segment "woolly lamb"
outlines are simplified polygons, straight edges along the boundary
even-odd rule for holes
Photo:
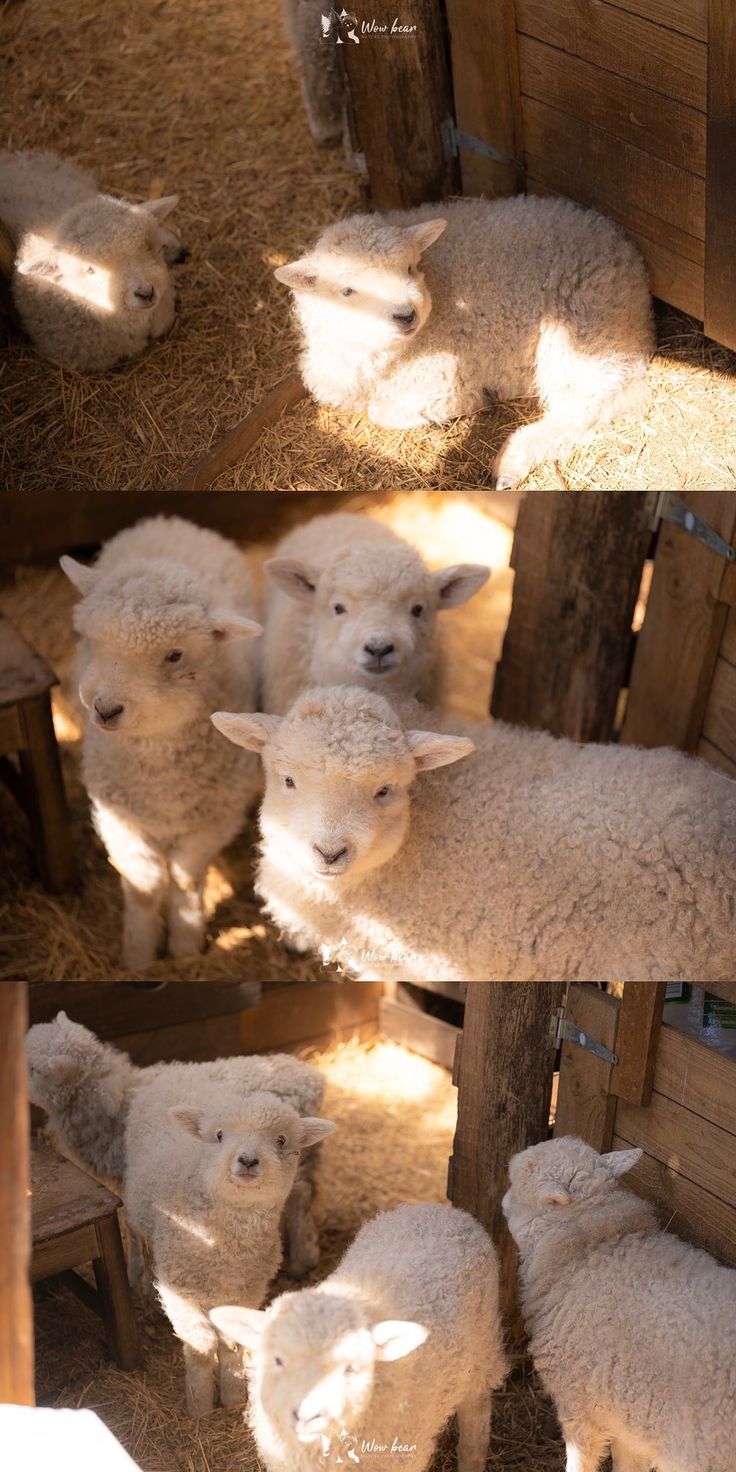
[[[272,917],[299,945],[313,947],[365,980],[575,980],[658,980],[696,977],[705,984],[733,977],[736,856],[736,783],[697,760],[671,750],[647,751],[621,746],[585,746],[510,726],[443,721],[444,735],[427,729],[435,720],[412,700],[393,705],[375,692],[341,688],[306,692],[282,720],[272,715],[215,713],[212,720],[228,738],[262,754],[266,776],[257,889]],[[417,775],[458,761],[475,751],[471,759],[419,780],[416,795],[409,791]]]
[[[343,132],[344,86],[337,48],[337,40],[332,37],[331,26],[340,22],[335,11],[324,17],[323,0],[284,0],[283,9],[287,30],[293,45],[310,133],[315,142],[322,146],[337,145],[341,140]]]
[[[161,936],[163,905],[168,902],[169,950],[176,957],[199,951],[204,936],[203,887],[208,864],[237,835],[257,788],[257,763],[251,758],[233,759],[212,730],[208,715],[218,703],[255,702],[257,680],[253,653],[241,643],[262,631],[253,620],[254,602],[247,566],[238,548],[218,535],[177,518],[157,517],[124,530],[107,543],[93,568],[63,556],[60,565],[83,596],[73,618],[81,640],[78,656],[79,695],[87,713],[83,768],[94,824],[121,879],[124,898],[123,965],[138,970],[154,961]]]
[[[423,1472],[429,1465],[438,1433],[455,1410],[459,1418],[458,1472],[483,1472],[488,1454],[492,1391],[500,1385],[506,1372],[498,1305],[498,1268],[493,1244],[484,1229],[468,1214],[443,1204],[401,1205],[363,1226],[336,1270],[319,1287],[280,1296],[264,1314],[236,1307],[219,1307],[211,1316],[221,1333],[254,1351],[249,1371],[249,1419],[266,1472],[312,1472],[352,1461],[368,1472],[384,1470],[391,1450],[406,1472]]]
[[[307,387],[318,401],[351,412],[364,412],[383,429],[408,429],[476,413],[496,398],[507,400],[537,395],[544,417],[513,432],[493,465],[498,487],[515,487],[542,461],[567,457],[584,438],[622,413],[642,412],[649,398],[644,373],[653,348],[650,298],[643,262],[614,222],[563,199],[518,196],[506,199],[445,202],[387,216],[357,215],[329,226],[306,257],[275,270],[277,278],[292,289],[304,343],[299,366]]]
[[[11,292],[22,325],[40,353],[83,372],[101,371],[142,353],[150,341],[166,335],[175,318],[175,297],[167,266],[187,258],[176,237],[159,227],[179,202],[176,195],[135,205],[101,193],[93,176],[51,154],[22,152],[0,154],[0,214],[17,249]]]
[[[706,1253],[659,1229],[652,1207],[616,1183],[641,1158],[641,1150],[633,1149],[601,1155],[577,1138],[564,1137],[529,1148],[512,1158],[504,1211],[519,1251],[522,1304],[536,1367],[556,1405],[566,1444],[568,1472],[596,1472],[610,1447],[615,1472],[726,1472],[733,1468],[736,1437],[736,1272],[720,1266]]]
[[[384,687],[430,700],[435,696],[434,643],[436,613],[465,603],[488,579],[490,568],[466,563],[430,573],[417,552],[385,526],[366,516],[339,513],[317,517],[291,532],[279,544],[276,557],[265,564],[270,581],[264,623],[262,690],[264,710],[284,714],[301,691],[312,685],[347,684]]]

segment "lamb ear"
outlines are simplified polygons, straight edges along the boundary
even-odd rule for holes
[[[224,1338],[250,1349],[257,1349],[260,1343],[267,1316],[265,1311],[231,1305],[222,1305],[211,1310],[208,1317]]]
[[[336,1125],[332,1122],[324,1119],[313,1117],[304,1117],[301,1122],[302,1126],[302,1136],[300,1148],[305,1148],[322,1140],[336,1129]]]
[[[218,609],[211,614],[211,632],[214,639],[218,641],[230,641],[238,639],[257,637],[263,633],[262,625],[241,615]]]
[[[39,252],[33,256],[26,255],[17,265],[18,274],[27,277],[39,277],[51,281],[59,282],[62,278],[62,269],[59,261],[48,243],[39,241]]]
[[[268,560],[264,565],[265,572],[275,586],[295,601],[311,602],[314,596],[320,573],[308,563],[297,559],[286,557],[279,557]]]
[[[163,221],[178,206],[180,198],[179,194],[175,194],[152,200],[148,200],[141,203],[140,207],[150,214],[159,222]]]
[[[407,742],[414,758],[417,771],[424,771],[453,763],[472,753],[475,749],[474,743],[466,737],[436,734],[420,730],[406,731]]]
[[[619,1178],[635,1167],[644,1152],[641,1148],[633,1148],[628,1150],[610,1152],[601,1156],[601,1158],[615,1178]]]
[[[313,288],[317,280],[317,272],[307,257],[300,260],[278,267],[274,271],[274,276],[282,283],[294,290],[304,290]]]
[[[68,1016],[64,1010],[60,1010],[56,1015],[54,1021],[59,1022],[65,1022],[69,1020]]]
[[[281,717],[256,713],[236,713],[219,711],[212,714],[210,718],[214,726],[233,743],[255,752],[261,752],[268,743],[272,735],[281,723]]]
[[[57,1082],[62,1083],[79,1076],[81,1070],[79,1062],[66,1057],[56,1057],[48,1063],[47,1069],[48,1075]]]
[[[433,581],[437,595],[439,611],[464,604],[488,581],[491,571],[490,567],[476,564],[460,564],[443,569],[433,574]]]
[[[408,227],[405,232],[418,247],[421,254],[432,245],[441,235],[445,231],[448,222],[446,218],[439,218],[424,222]]]
[[[97,569],[85,565],[78,562],[73,558],[64,554],[59,560],[59,564],[62,570],[82,596],[86,596],[97,583],[99,576]]]
[[[415,1322],[386,1320],[375,1324],[372,1328],[371,1333],[376,1349],[376,1360],[390,1361],[405,1357],[428,1339],[430,1330]]]
[[[187,1132],[195,1137],[199,1137],[202,1111],[186,1106],[175,1106],[169,1109],[169,1116]]]

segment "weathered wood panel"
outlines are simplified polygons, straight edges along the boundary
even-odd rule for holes
[[[620,1100],[616,1114],[615,1131],[624,1139],[643,1148],[646,1152],[728,1204],[736,1207],[736,1135],[709,1122],[655,1091],[648,1107],[643,1109]]]
[[[33,983],[29,989],[29,1017],[31,1023],[50,1021],[61,1008],[75,1021],[88,1027],[102,1038],[112,1040],[123,1034],[157,1029],[235,1013],[259,1002],[260,983],[171,983],[157,991],[146,991],[120,984],[102,988],[99,984]],[[238,1024],[235,1020],[232,1025],[237,1039]]]
[[[736,667],[720,655],[715,666],[702,731],[703,736],[731,760],[736,762]]]
[[[664,1025],[661,1030],[656,1063],[655,1090],[680,1105],[732,1134],[736,1134],[736,1061],[723,1056],[713,1049],[685,1035],[672,1026]]]
[[[617,9],[626,11],[699,40],[707,41],[708,0],[607,0],[607,3]]]
[[[460,160],[463,193],[468,195],[486,194],[492,196],[514,194],[523,183],[521,128],[517,48],[514,0],[505,0],[490,6],[483,0],[445,0],[450,37],[456,122],[460,129],[494,148],[510,161],[504,164],[467,149],[461,149]]]
[[[34,1404],[33,1317],[29,1276],[31,1256],[30,1177],[29,1160],[30,1147],[25,1038],[27,1027],[26,987],[22,982],[0,983],[0,1403]]]
[[[637,1105],[647,1105],[651,1098],[665,993],[665,983],[627,983],[624,987],[620,1011],[617,1038],[617,1050],[620,1064],[612,1071],[611,1088],[614,1095]]]
[[[663,1227],[707,1250],[727,1265],[736,1266],[736,1209],[702,1188],[695,1185],[665,1163],[645,1153],[635,1168],[625,1176],[624,1184],[655,1204]],[[639,1141],[614,1134],[612,1148],[627,1148]]]
[[[736,350],[736,253],[733,248],[736,237],[736,9],[732,0],[709,0],[708,93],[706,221],[705,333]]]
[[[690,263],[702,268],[704,263],[704,241],[685,232],[647,209],[635,205],[628,197],[624,202],[606,191],[608,182],[591,171],[583,178],[572,172],[566,172],[565,159],[556,162],[535,158],[528,158],[529,172],[528,187],[532,189],[532,181],[537,180],[542,187],[541,192],[566,195],[589,208],[595,208],[619,222],[634,238],[640,236]]]
[[[554,1132],[556,1136],[571,1134],[583,1139],[599,1152],[610,1150],[617,1101],[611,1092],[611,1078],[616,1066],[608,1063],[573,1043],[563,1042],[562,1046]],[[609,1050],[615,1052],[620,1003],[616,998],[589,984],[573,984],[569,990],[566,1006],[567,1019]]]
[[[724,771],[731,776],[736,777],[736,760],[731,759],[702,736],[697,747],[697,754],[710,764]]]
[[[365,1028],[364,1036],[378,1031],[378,1005],[382,990],[381,983],[361,983],[328,976],[324,981],[270,987],[265,990],[261,1005],[241,1014],[241,1050],[245,1052],[295,1047],[321,1040],[337,1041]]]
[[[720,656],[731,663],[731,665],[736,666],[736,609],[732,608],[728,614],[723,632],[720,648]]]

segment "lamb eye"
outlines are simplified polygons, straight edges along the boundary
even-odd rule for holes
[[[284,784],[287,789],[295,789],[295,783],[292,777],[288,775],[284,777]]]
[[[175,665],[182,659],[182,650],[174,649],[167,654],[164,661]]]
[[[409,265],[408,270],[408,275],[410,276],[414,276],[415,274],[415,269],[414,265]]]
[[[348,297],[354,294],[354,288],[347,286],[341,287],[341,295],[344,297]]]
[[[95,275],[95,268],[89,264],[86,269],[86,274],[91,275]]]
[[[286,1143],[286,1137],[282,1135],[278,1135],[276,1143],[278,1148],[281,1150],[285,1147]]]
[[[375,799],[378,800],[385,799],[389,795],[391,790],[389,785],[383,785],[374,795]]]
[[[274,1356],[274,1365],[280,1368],[283,1367],[283,1359],[279,1356]]]
[[[224,1134],[222,1129],[218,1129],[215,1134],[215,1138],[218,1143],[222,1142]]]
[[[411,613],[415,618],[419,618],[423,611],[423,605],[419,604],[415,604],[411,609]]]
[[[347,611],[344,605],[340,603],[336,603],[333,607],[334,614],[338,616],[343,614]]]

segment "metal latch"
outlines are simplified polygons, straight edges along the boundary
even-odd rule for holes
[[[610,1064],[615,1065],[619,1063],[619,1057],[568,1020],[566,1016],[564,1007],[558,1007],[552,1015],[550,1030],[550,1041],[556,1050],[563,1041],[570,1042],[593,1054],[597,1057]]]
[[[500,163],[513,166],[517,170],[523,172],[524,166],[522,162],[503,154],[490,145],[470,134],[458,128],[453,118],[449,117],[441,124],[441,134],[445,159],[457,157],[461,148],[471,151]]]
[[[652,530],[661,519],[679,527],[728,562],[736,562],[736,550],[731,546],[706,522],[688,507],[680,496],[673,492],[647,492],[646,497],[646,508],[651,517]]]

